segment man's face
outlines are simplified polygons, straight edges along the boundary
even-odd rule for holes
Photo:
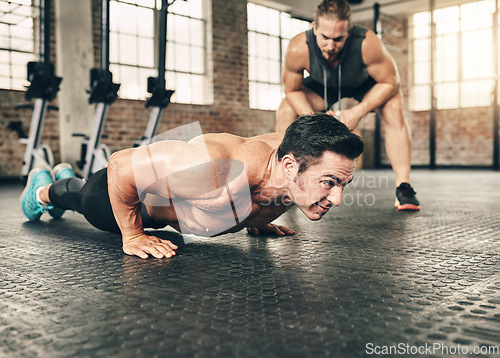
[[[340,205],[342,201],[342,193],[344,188],[353,178],[355,167],[355,161],[331,152],[325,152],[318,163],[310,165],[308,169],[301,173],[296,174],[295,178],[289,188],[289,195],[291,199],[310,220],[319,220],[326,214],[331,207]]]
[[[318,46],[320,49],[324,57],[328,61],[332,61],[336,59],[344,46],[351,26],[347,20],[340,20],[335,17],[326,17],[324,16],[319,18],[318,23],[314,22],[313,25],[314,33],[316,37]]]

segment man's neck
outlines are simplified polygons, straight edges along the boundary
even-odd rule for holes
[[[259,195],[264,197],[267,199],[272,199],[281,198],[287,196],[288,192],[286,185],[286,179],[283,173],[281,165],[277,158],[277,150],[274,150],[270,158],[269,162],[262,179],[258,189]]]

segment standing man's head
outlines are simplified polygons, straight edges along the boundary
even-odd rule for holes
[[[361,138],[353,133],[342,123],[333,117],[322,112],[310,115],[303,115],[290,125],[286,131],[282,142],[277,151],[277,156],[284,174],[288,181],[288,196],[310,220],[318,220],[333,206],[341,205],[343,188],[353,177],[355,166],[355,159],[363,152],[364,144]]]
[[[352,27],[351,18],[351,10],[350,6],[346,0],[322,0],[317,7],[313,24],[314,33],[316,37],[318,45],[322,52],[326,60],[335,60],[340,52],[343,48],[346,40]]]

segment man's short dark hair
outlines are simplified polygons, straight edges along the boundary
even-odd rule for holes
[[[364,150],[364,142],[359,136],[353,133],[341,122],[332,116],[324,113],[316,113],[314,114],[301,116],[288,127],[285,133],[283,140],[278,149],[277,154],[279,162],[287,154],[293,154],[296,160],[299,164],[299,172],[303,172],[312,164],[317,163],[325,151],[329,151],[353,160],[357,158]]]

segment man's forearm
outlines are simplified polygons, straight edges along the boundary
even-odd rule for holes
[[[362,118],[370,112],[376,109],[382,107],[386,103],[394,96],[398,93],[400,86],[391,84],[383,83],[376,83],[362,101],[358,105],[359,113],[359,117]]]
[[[110,201],[115,219],[124,239],[127,237],[134,237],[143,234],[143,230],[142,219],[140,213],[141,207],[141,203],[138,196],[137,191],[130,181],[129,174],[122,173],[123,163],[120,163],[120,159],[116,160],[116,153],[111,159],[108,166],[108,190]]]
[[[289,92],[286,92],[286,99],[292,107],[297,115],[298,116],[305,114],[313,113],[314,110],[303,91],[293,91]]]

